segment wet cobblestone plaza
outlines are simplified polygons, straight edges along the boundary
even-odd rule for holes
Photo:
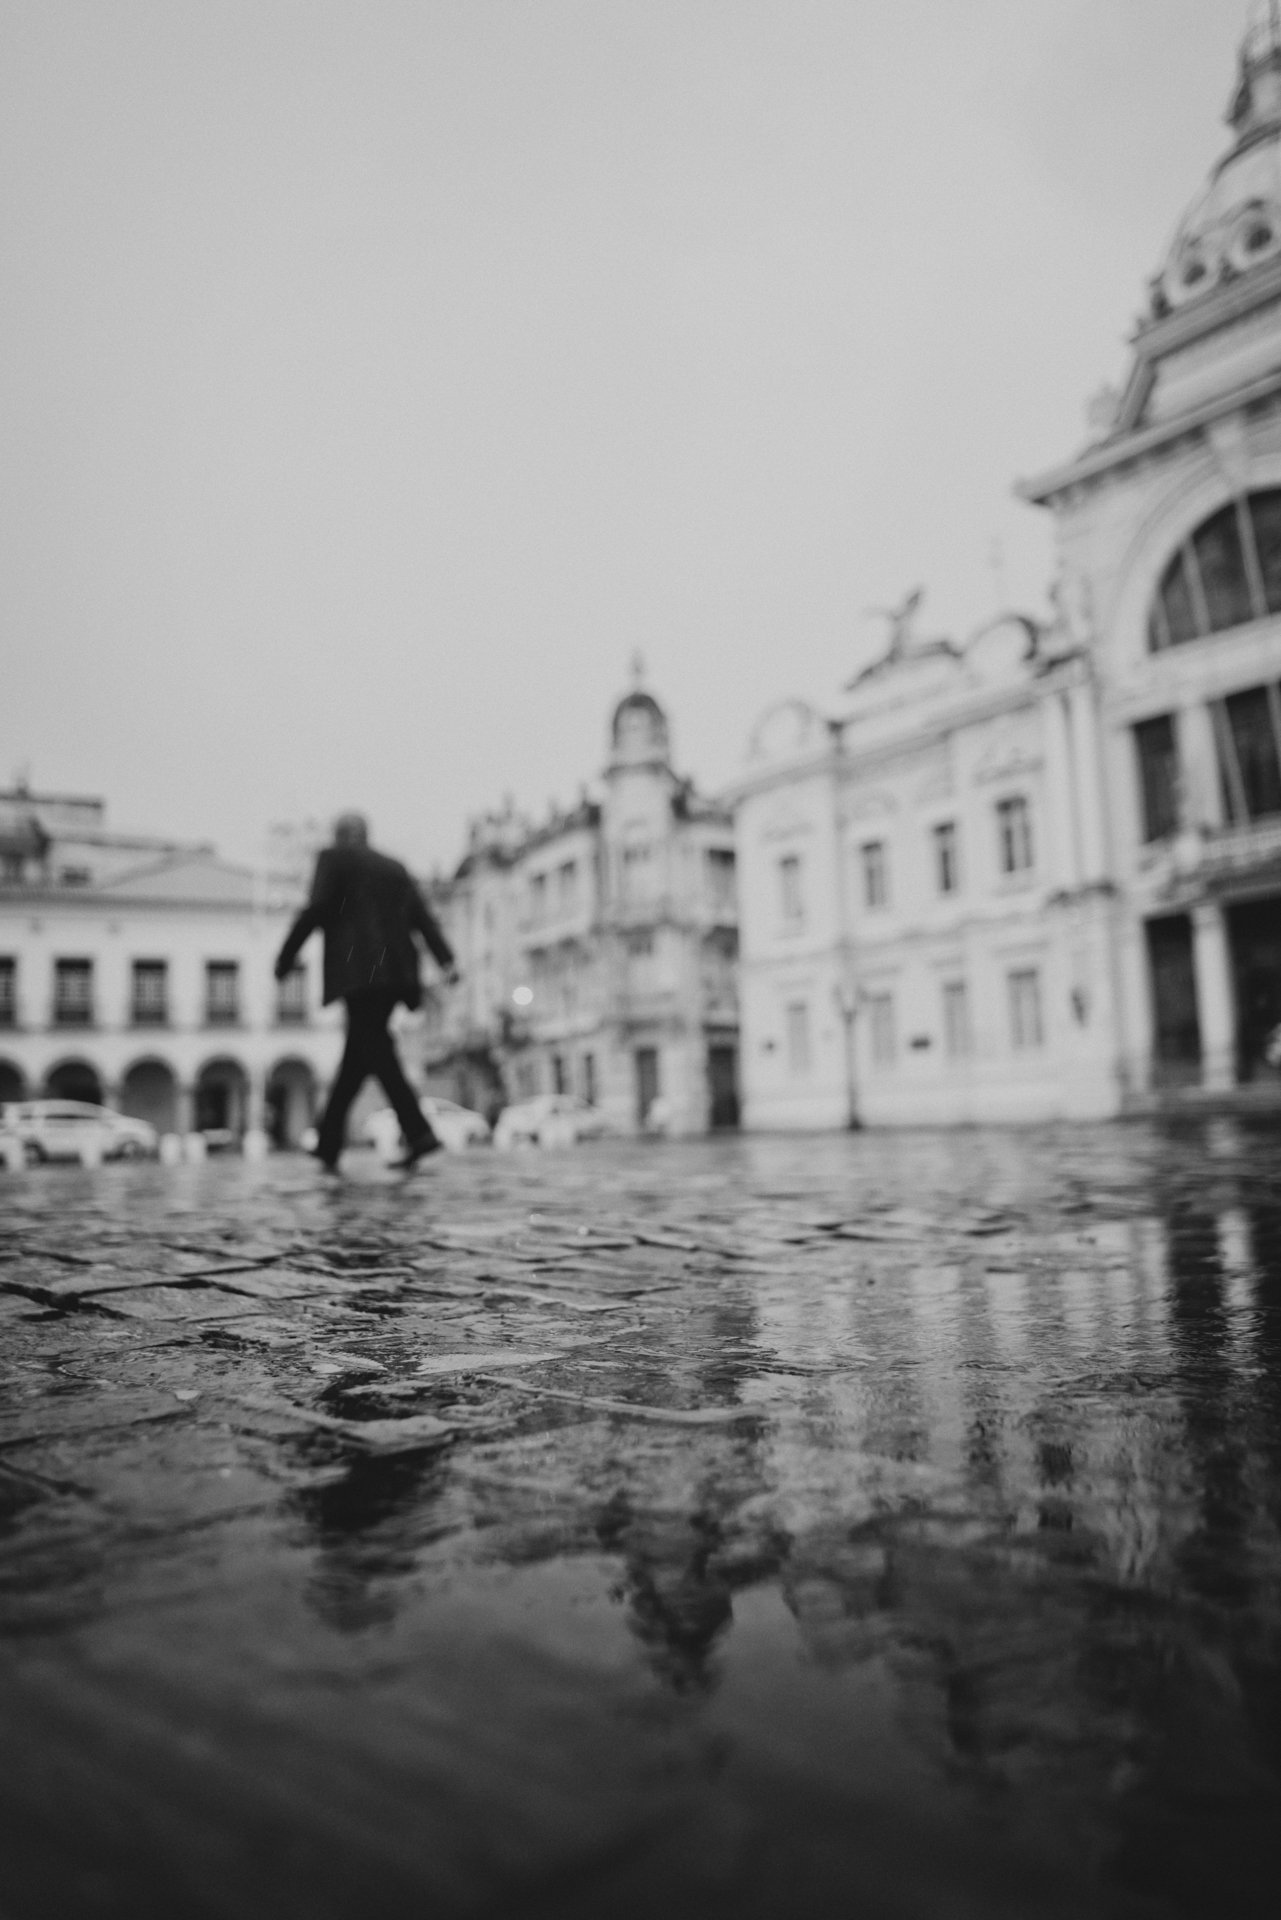
[[[338,1186],[301,1160],[34,1171],[0,1187],[0,1827],[0,1913],[346,1920],[348,1915],[1137,1916],[1271,1913],[1281,1856],[1281,1217],[1276,1132],[1220,1118],[1168,1132],[1149,1127],[603,1146],[569,1154],[448,1156],[404,1180],[356,1157]]]

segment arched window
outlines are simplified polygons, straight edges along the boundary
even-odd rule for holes
[[[1233,500],[1205,520],[1177,550],[1167,565],[1152,604],[1148,629],[1150,650],[1157,651],[1281,612],[1281,489],[1271,489]]]

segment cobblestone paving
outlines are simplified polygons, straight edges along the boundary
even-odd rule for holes
[[[1281,1856],[1281,1211],[1276,1134],[1220,1120],[1174,1133],[1134,1128],[590,1148],[562,1155],[448,1157],[404,1181],[361,1161],[333,1188],[307,1162],[36,1171],[0,1181],[0,1915],[322,1920],[407,1915],[1241,1916],[1272,1911]]]

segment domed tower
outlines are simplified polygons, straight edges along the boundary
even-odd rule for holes
[[[1128,378],[1118,403],[1093,417],[1095,436],[1072,460],[1020,488],[1023,497],[1052,509],[1060,561],[1060,604],[1093,681],[1100,739],[1083,793],[1101,795],[1085,878],[1111,888],[1109,915],[1118,1001],[1117,1083],[1129,1104],[1153,1105],[1200,1092],[1219,1099],[1239,1083],[1274,1075],[1271,1035],[1281,1031],[1281,889],[1274,850],[1281,825],[1281,0],[1256,1],[1249,14],[1227,113],[1231,143],[1184,214],[1151,287],[1151,308],[1137,326]]]
[[[610,756],[607,766],[607,776],[629,769],[669,770],[671,763],[669,725],[664,710],[656,698],[644,687],[644,665],[638,654],[633,661],[633,686],[615,706],[610,725]]]
[[[1152,283],[1153,313],[1159,316],[1175,311],[1224,283],[1260,267],[1281,253],[1281,2],[1264,0],[1254,6],[1240,50],[1238,72],[1226,117],[1234,135],[1233,143],[1183,217],[1162,265]]]

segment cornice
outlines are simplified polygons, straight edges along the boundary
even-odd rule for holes
[[[1074,486],[1085,484],[1187,435],[1196,433],[1216,420],[1281,392],[1281,368],[1274,372],[1162,422],[1100,444],[1067,463],[1031,479],[1015,482],[1014,495],[1032,504],[1045,505]]]

